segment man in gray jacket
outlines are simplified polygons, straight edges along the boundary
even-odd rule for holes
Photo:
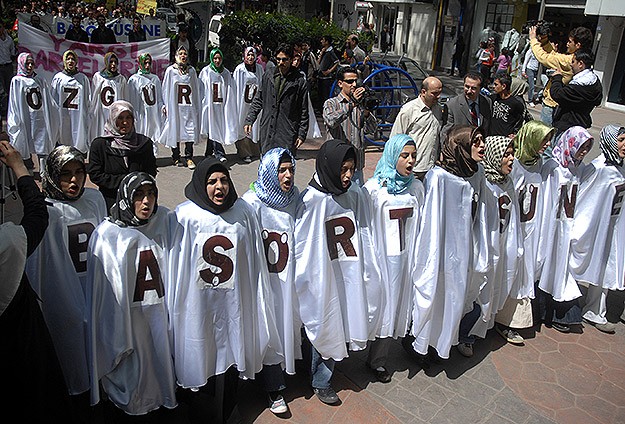
[[[492,114],[491,101],[486,97],[480,93],[482,84],[482,79],[481,75],[475,72],[468,72],[464,78],[463,93],[447,101],[444,107],[443,114],[443,121],[444,125],[442,131],[443,140],[450,128],[454,125],[470,125],[482,127],[487,135],[489,134]]]
[[[308,99],[308,89],[305,77],[299,70],[291,66],[293,54],[292,47],[284,45],[278,48],[275,53],[277,64],[276,71],[272,73],[268,72],[263,75],[259,90],[253,100],[244,124],[244,130],[246,134],[251,134],[252,126],[261,112],[259,141],[262,155],[271,149],[277,147],[289,149],[294,155],[306,138],[309,124]]]

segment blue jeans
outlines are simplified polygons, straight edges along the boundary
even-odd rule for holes
[[[540,116],[540,120],[544,123],[549,126],[552,126],[553,122],[553,115],[555,108],[547,106],[543,102]]]
[[[313,388],[322,389],[326,389],[330,387],[330,382],[335,364],[335,360],[331,359],[324,360],[317,350],[313,347],[311,348],[312,354],[311,366],[312,386]]]
[[[474,302],[473,305],[473,310],[464,315],[460,322],[459,331],[459,343],[465,343],[472,344],[475,342],[476,336],[472,335],[469,335],[470,330],[471,330],[479,318],[481,313],[481,309],[479,305]]]
[[[527,67],[526,72],[528,79],[528,102],[532,102],[534,98],[535,83],[536,73],[537,71],[528,68]]]

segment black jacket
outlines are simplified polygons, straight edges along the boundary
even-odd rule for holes
[[[573,126],[581,126],[589,129],[592,125],[591,113],[593,109],[601,104],[602,98],[602,87],[601,83],[598,79],[591,85],[563,84],[561,75],[552,76],[550,95],[558,104],[553,117],[553,126],[559,130],[564,131]]]
[[[122,179],[130,172],[139,171],[145,172],[155,177],[157,173],[156,161],[153,151],[153,141],[141,133],[136,136],[142,139],[148,139],[142,147],[134,152],[123,150],[115,149],[110,146],[110,138],[100,137],[94,139],[91,145],[89,155],[89,161],[87,165],[87,172],[92,182],[97,185],[104,197],[108,208],[115,202],[117,196],[117,192]],[[128,161],[128,166],[124,161],[125,156]]]
[[[71,27],[66,33],[65,39],[84,43],[89,43],[89,37],[86,31],[81,28],[77,28]]]
[[[92,31],[91,38],[91,43],[104,44],[113,44],[117,43],[117,41],[113,30],[107,27],[103,28],[97,27]]]
[[[195,45],[195,41],[188,37],[189,42],[188,61],[189,65],[193,66],[197,66],[198,55],[198,51]],[[175,55],[178,48],[179,43],[178,41],[179,37],[177,33],[171,40],[170,47],[170,63],[175,63]]]
[[[260,139],[261,153],[264,154],[269,150],[278,146],[295,152],[294,144],[297,138],[305,140],[307,135],[309,124],[308,99],[308,86],[303,73],[292,67],[285,77],[284,87],[279,98],[274,82],[275,77],[279,71],[276,67],[276,73],[264,73],[259,89],[253,100],[244,124],[252,126],[262,109],[262,114],[260,122]]]
[[[138,31],[131,30],[128,35],[129,42],[136,42],[145,41],[147,40],[145,30],[141,28],[140,27]]]

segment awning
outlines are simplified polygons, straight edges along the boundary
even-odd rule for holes
[[[355,10],[359,11],[372,9],[373,7],[373,5],[369,2],[355,2]]]

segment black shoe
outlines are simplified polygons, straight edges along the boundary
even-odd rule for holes
[[[427,360],[427,355],[423,355],[415,351],[412,345],[413,337],[407,336],[403,337],[401,342],[402,346],[410,358],[412,360],[418,364],[422,369],[426,370],[430,368],[430,364]]]
[[[337,394],[331,386],[325,389],[313,388],[313,391],[320,401],[326,404],[331,405],[338,403],[340,399]]]
[[[392,378],[389,372],[383,367],[379,367],[376,369],[372,370],[377,380],[382,383],[388,383],[390,382]]]
[[[565,324],[562,324],[554,322],[551,324],[552,328],[553,328],[560,332],[565,333],[569,333],[571,330],[570,326]]]

